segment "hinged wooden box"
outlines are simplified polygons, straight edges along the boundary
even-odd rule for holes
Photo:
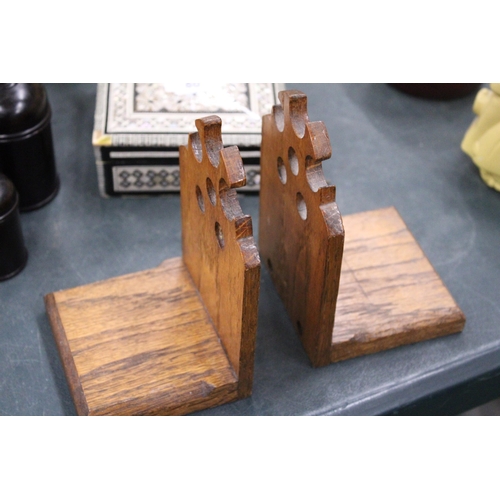
[[[284,83],[225,83],[215,84],[193,83],[98,83],[93,139],[100,192],[102,196],[148,195],[179,191],[179,146],[187,144],[188,134],[194,131],[193,124],[196,119],[215,113],[220,116],[224,124],[223,144],[238,146],[246,170],[247,185],[240,189],[248,191],[258,191],[260,187],[260,153],[262,116],[271,112],[273,105],[278,103],[278,92],[284,89]]]

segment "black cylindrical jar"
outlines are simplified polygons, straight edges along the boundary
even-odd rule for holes
[[[39,208],[51,201],[57,194],[59,186],[59,180],[56,170],[51,129],[51,111],[46,92],[43,84],[29,83],[2,83],[0,87],[0,172],[4,173],[14,184],[19,194],[19,207],[21,211],[27,211]]]
[[[11,278],[20,272],[26,264],[28,255],[24,242],[21,226],[18,207],[18,194],[12,182],[0,173],[0,281]]]

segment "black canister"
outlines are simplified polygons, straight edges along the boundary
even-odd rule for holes
[[[0,172],[5,174],[13,183],[19,194],[19,209],[24,212],[42,207],[49,202],[56,196],[59,186],[59,180],[56,170],[51,129],[51,111],[46,92],[43,84],[31,83],[1,83],[0,88]]]
[[[0,173],[0,281],[11,278],[20,272],[26,265],[28,254],[24,244],[24,240],[21,227],[18,205],[18,194],[12,182]]]

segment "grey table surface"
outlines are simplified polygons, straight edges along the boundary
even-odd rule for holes
[[[394,205],[466,316],[466,326],[462,333],[333,364],[319,369],[312,369],[264,267],[262,272],[253,395],[247,399],[197,413],[201,415],[365,415],[386,413],[500,369],[500,309],[498,297],[500,280],[500,193],[488,188],[479,177],[478,170],[460,148],[461,139],[474,117],[472,110],[473,95],[454,101],[427,101],[405,95],[384,84],[315,84],[291,83],[286,87],[300,89],[308,95],[310,120],[324,120],[332,143],[333,157],[323,164],[326,178],[337,187],[337,203],[343,215]],[[47,293],[153,267],[167,258],[181,255],[179,194],[142,198],[102,198],[98,191],[96,169],[91,141],[96,86],[91,84],[55,84],[46,86],[53,111],[52,126],[61,190],[53,202],[37,211],[20,215],[29,256],[27,267],[16,278],[0,283],[0,415],[74,415],[75,411],[45,311],[43,297]],[[243,211],[252,216],[258,244],[258,194],[239,195]]]

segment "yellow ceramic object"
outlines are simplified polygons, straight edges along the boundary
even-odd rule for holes
[[[494,83],[490,84],[491,90],[484,88],[479,91],[474,101],[473,110],[477,117],[473,122],[467,131],[462,142],[461,147],[464,152],[470,156],[479,169],[481,177],[488,186],[500,191],[500,83]]]

